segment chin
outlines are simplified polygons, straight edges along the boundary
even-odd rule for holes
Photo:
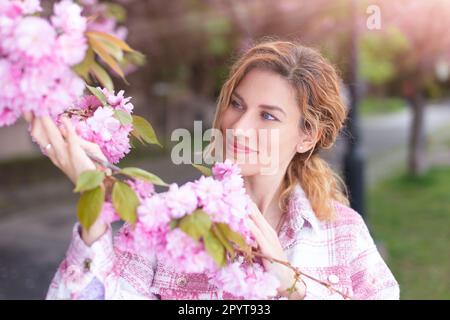
[[[241,174],[243,177],[247,177],[251,176],[258,175],[261,173],[261,166],[257,164],[237,163],[236,160],[237,159],[228,158],[234,163],[236,163],[240,169]]]
[[[260,173],[259,167],[255,167],[255,165],[239,164],[239,169],[240,167],[241,174],[243,177],[247,177],[257,175]]]

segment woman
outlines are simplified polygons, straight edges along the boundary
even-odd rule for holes
[[[250,221],[251,230],[257,241],[259,250],[265,255],[290,262],[304,272],[330,284],[347,296],[357,299],[399,299],[399,286],[378,252],[366,226],[358,213],[348,207],[348,200],[341,190],[338,178],[319,156],[319,150],[332,147],[346,117],[346,108],[341,100],[338,75],[333,67],[316,51],[293,42],[275,41],[264,41],[252,47],[235,62],[221,91],[213,127],[218,129],[226,137],[222,149],[215,144],[218,153],[224,151],[226,157],[238,162],[245,182],[245,188],[254,203]],[[185,274],[177,272],[176,266],[163,265],[156,259],[144,259],[136,252],[124,251],[113,239],[111,227],[99,220],[87,231],[77,223],[74,227],[71,245],[50,286],[47,298],[102,299],[225,299],[239,298],[221,292],[209,283],[205,274]],[[82,171],[96,168],[86,154],[86,150],[104,158],[97,146],[79,138],[68,120],[64,119],[64,127],[59,130],[49,118],[33,119],[32,136],[46,150],[49,157],[74,183]],[[303,299],[342,299],[341,295],[307,278],[297,284],[295,294],[288,295],[287,290],[293,283],[293,272],[280,264],[263,261],[266,270],[276,276],[280,283],[278,298]],[[271,139],[262,139],[261,132],[270,132]],[[118,232],[122,235],[128,231],[126,225]]]

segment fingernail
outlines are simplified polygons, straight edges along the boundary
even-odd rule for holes
[[[64,124],[65,128],[70,129],[68,128],[69,124],[69,119],[68,118],[64,118]]]

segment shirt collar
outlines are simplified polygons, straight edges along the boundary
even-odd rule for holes
[[[288,209],[289,219],[289,223],[291,227],[295,232],[303,227],[305,221],[312,227],[313,231],[318,231],[320,227],[320,222],[317,217],[312,208],[310,202],[307,197],[303,189],[299,183],[297,183],[290,196]]]

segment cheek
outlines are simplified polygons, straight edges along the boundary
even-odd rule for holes
[[[235,123],[239,122],[240,116],[240,114],[230,108],[227,108],[229,109],[222,114],[220,123],[219,128],[222,134],[222,137],[225,144],[227,137],[227,131],[231,137],[234,133]]]
[[[232,113],[228,110],[224,112],[221,117],[221,121],[219,126],[220,130],[224,133],[227,128],[231,128],[233,121],[233,117]]]
[[[222,114],[221,119],[218,128],[220,131],[221,135],[220,139],[221,139],[222,150],[222,154],[225,155],[226,151],[226,135],[227,129],[231,129],[233,124],[233,117],[231,113],[226,111]]]
[[[261,140],[260,143],[260,148],[263,149],[266,154],[272,157],[277,157],[281,161],[288,158],[292,157],[295,152],[297,144],[299,140],[299,133],[291,128],[283,127],[285,128],[281,128],[272,130],[269,134],[269,138],[265,141]]]

